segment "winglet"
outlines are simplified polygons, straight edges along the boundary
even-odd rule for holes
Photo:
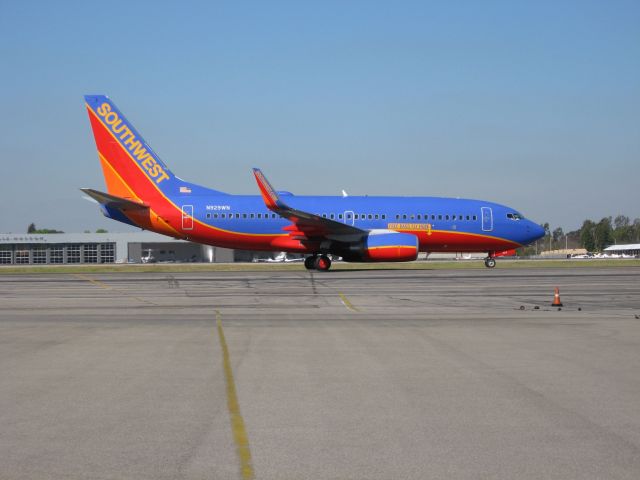
[[[268,181],[260,169],[257,168],[253,168],[253,172],[262,195],[264,201],[266,206],[271,210],[278,210],[287,207],[280,199],[276,191]]]

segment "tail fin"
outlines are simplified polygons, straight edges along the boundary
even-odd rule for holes
[[[108,97],[104,95],[86,95],[85,100],[108,192],[113,195],[135,201],[150,200],[159,195],[165,195],[177,190],[177,180],[175,176],[156,154]]]

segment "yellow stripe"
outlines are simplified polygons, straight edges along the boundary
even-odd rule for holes
[[[140,202],[143,202],[138,195],[136,195],[133,189],[129,185],[121,176],[110,162],[110,161],[106,159],[98,149],[98,155],[100,159],[104,162],[117,177],[122,183],[129,191],[133,197],[135,199]]]
[[[216,317],[217,329],[223,355],[223,364],[226,384],[227,404],[230,417],[232,431],[238,456],[240,461],[240,469],[241,475],[244,480],[253,479],[254,475],[251,459],[248,436],[245,427],[244,421],[240,411],[233,374],[231,366],[230,357],[226,341],[223,330],[220,311],[215,311]]]
[[[89,282],[95,285],[105,289],[109,289],[112,288],[102,282],[98,281],[86,276],[79,274],[74,274],[74,276],[82,280],[88,281]]]
[[[104,161],[118,178],[121,181],[134,197],[137,200],[144,203],[144,202],[134,191],[130,186],[120,175],[110,162],[98,151],[98,155],[100,159]],[[163,223],[169,228],[175,232],[178,237],[184,236],[184,233],[179,231],[174,228],[163,219]],[[161,218],[150,206],[148,211],[157,218]],[[129,218],[123,211],[122,213]]]
[[[462,235],[469,235],[482,238],[487,238],[511,243],[516,245],[520,245],[520,244],[509,239],[484,234],[480,234],[471,232],[458,231],[448,230],[432,230],[433,233],[442,233]]]
[[[125,148],[111,130],[92,109],[89,105],[85,103],[86,106],[91,113],[107,131],[129,157],[137,168],[142,172],[144,176],[165,200],[175,207],[178,212],[182,215],[182,209],[179,207],[163,193],[159,186],[149,177],[141,166],[133,157],[127,148]],[[268,236],[275,237],[288,236],[288,234],[257,234],[231,231],[222,229],[205,223],[192,216],[188,215],[190,217],[197,223],[206,228],[238,235],[253,236]]]
[[[165,195],[159,187],[146,173],[141,166],[133,157],[127,148],[125,148],[111,130],[92,109],[86,102],[86,107],[101,124],[130,158],[133,162],[148,180],[156,189],[161,196],[177,209],[182,216],[182,210]],[[195,222],[206,228],[238,235],[251,236],[267,236],[280,237],[288,236],[288,234],[259,234],[238,232],[222,229],[205,223],[192,216],[190,216]],[[466,232],[460,232],[445,230],[431,230],[432,233],[440,232],[445,233],[463,234],[505,241],[520,246],[520,244],[511,240],[493,236]],[[415,230],[393,230],[405,233],[414,233]]]
[[[340,292],[338,292],[339,297],[340,297],[343,304],[349,309],[353,311],[358,311],[358,309],[352,305],[345,295]]]
[[[432,234],[435,233],[456,234],[459,235],[467,235],[476,237],[492,239],[510,243],[514,245],[523,246],[520,244],[512,240],[500,237],[470,232],[459,231],[449,230],[431,230]],[[393,230],[402,233],[411,233],[415,235],[416,231],[412,230]],[[428,241],[425,245],[429,245]]]
[[[95,280],[91,278],[81,274],[71,274],[78,278],[89,282],[104,289],[112,289],[118,292],[122,292],[122,294],[129,297],[149,305],[158,306],[156,303],[150,301],[131,294],[127,291],[123,291],[118,289],[114,289],[101,281]]]

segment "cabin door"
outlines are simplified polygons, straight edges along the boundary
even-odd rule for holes
[[[481,207],[482,229],[484,231],[493,231],[493,220],[492,209],[489,207]]]

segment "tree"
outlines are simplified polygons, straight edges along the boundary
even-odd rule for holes
[[[97,229],[95,233],[108,233],[108,231],[106,229],[100,228],[98,229]]]
[[[630,225],[630,221],[629,217],[623,215],[619,215],[617,216],[616,216],[613,222],[614,227],[616,230],[622,228],[626,227]]]
[[[41,229],[36,228],[35,224],[31,223],[28,227],[27,233],[32,234],[49,234],[64,233],[63,231],[59,231],[54,229],[40,228]]]
[[[564,235],[564,231],[563,231],[562,227],[557,227],[559,228],[554,229],[552,233],[552,238],[555,245],[556,243],[556,249],[558,246],[558,244]]]
[[[614,226],[613,237],[616,243],[629,243],[633,241],[634,234],[634,230],[629,218],[623,215],[619,215],[614,218],[613,224]]]
[[[611,217],[603,217],[594,228],[594,239],[595,247],[598,251],[602,251],[602,250],[613,243],[613,233],[611,223]]]
[[[582,226],[580,230],[580,241],[582,246],[588,251],[595,251],[595,243],[594,236],[595,224],[592,220],[588,219],[584,221]]]
[[[551,241],[550,224],[546,221],[542,226],[544,230],[545,234],[544,238],[543,239],[543,251],[545,247],[547,245],[549,246],[549,250],[551,250]]]
[[[640,243],[640,218],[635,218],[632,227],[632,241]]]

